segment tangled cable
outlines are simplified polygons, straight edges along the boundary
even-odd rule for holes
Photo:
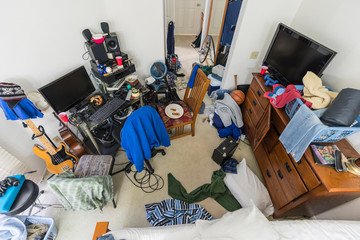
[[[164,181],[162,177],[158,174],[152,173],[145,167],[143,171],[140,174],[139,172],[135,170],[131,170],[131,169],[134,165],[131,166],[131,167],[124,171],[126,176],[130,181],[133,185],[139,188],[144,192],[147,193],[151,193],[156,191],[162,189],[164,185]],[[116,165],[124,165],[129,163],[121,163],[119,164],[113,164]],[[131,179],[131,172],[133,175],[133,179]]]

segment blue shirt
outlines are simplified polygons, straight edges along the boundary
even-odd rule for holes
[[[121,132],[121,145],[125,150],[127,155],[130,162],[134,163],[136,168],[139,173],[144,169],[144,159],[151,159],[151,148],[154,147],[164,146],[166,147],[170,146],[170,139],[166,129],[159,115],[156,110],[149,106],[145,106],[140,108],[132,113],[125,122],[124,126]]]

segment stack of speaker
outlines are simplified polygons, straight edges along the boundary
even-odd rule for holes
[[[92,70],[96,77],[97,77],[104,82],[110,84],[136,71],[135,66],[128,58],[128,54],[121,52],[119,42],[116,33],[110,32],[108,23],[102,21],[101,28],[104,34],[106,34],[103,43],[95,43],[93,40],[93,36],[90,30],[88,29],[83,30],[82,34],[87,41],[85,43],[86,48],[91,58],[90,62]],[[98,71],[98,65],[100,64],[105,67],[112,67],[117,64],[114,59],[118,56],[122,56],[123,62],[123,68],[117,70],[105,76]]]

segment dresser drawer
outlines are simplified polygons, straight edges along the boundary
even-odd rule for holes
[[[286,126],[285,124],[281,119],[278,114],[274,111],[272,111],[271,116],[271,121],[275,128],[278,133],[281,134],[285,128]]]
[[[306,186],[309,191],[310,191],[320,185],[320,181],[311,168],[308,163],[304,156],[301,159],[298,163],[289,155],[290,158],[298,172]]]
[[[254,152],[254,154],[257,160],[258,164],[263,176],[271,198],[273,202],[275,209],[279,209],[280,208],[288,203],[288,199],[286,197],[276,176],[264,147],[263,147],[261,143],[258,148]]]
[[[293,164],[288,155],[283,147],[281,142],[278,142],[270,153],[269,157],[273,168],[281,186],[289,202],[302,195],[307,192],[307,189],[298,173],[297,172]]]
[[[246,133],[248,139],[252,148],[254,147],[253,144],[254,142],[255,128],[247,112],[245,111],[243,111],[244,125],[244,129]]]
[[[265,93],[258,84],[258,83],[254,78],[251,84],[250,89],[253,93],[263,109],[267,109],[266,108],[269,104],[269,99],[268,99],[264,97],[264,93]]]
[[[256,113],[259,116],[261,116],[264,111],[266,108],[266,107],[264,108],[261,106],[257,98],[256,97],[254,92],[250,89],[248,94],[250,98],[249,101],[250,104],[252,108]]]
[[[267,107],[262,116],[260,120],[255,128],[254,143],[253,149],[256,150],[257,147],[261,142],[266,135],[270,128],[270,116],[271,108],[269,107]]]
[[[264,138],[262,143],[267,151],[267,152],[271,152],[273,148],[274,148],[278,141],[279,137],[276,132],[273,125],[271,125],[269,131]]]
[[[246,99],[244,103],[244,109],[248,114],[252,121],[255,127],[256,125],[257,127],[258,122],[260,119],[263,113],[263,110],[259,107],[255,108],[254,109],[252,101],[254,101],[254,97],[253,93],[249,90],[246,96]],[[260,108],[260,111],[259,109]]]

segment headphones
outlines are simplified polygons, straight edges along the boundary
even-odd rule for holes
[[[90,100],[91,103],[97,106],[101,105],[103,101],[102,97],[99,95],[95,95],[97,96],[92,97]]]
[[[4,180],[0,181],[0,197],[4,196],[6,192],[7,189],[12,186],[18,186],[20,185],[20,181],[17,178],[13,177],[6,177]]]

